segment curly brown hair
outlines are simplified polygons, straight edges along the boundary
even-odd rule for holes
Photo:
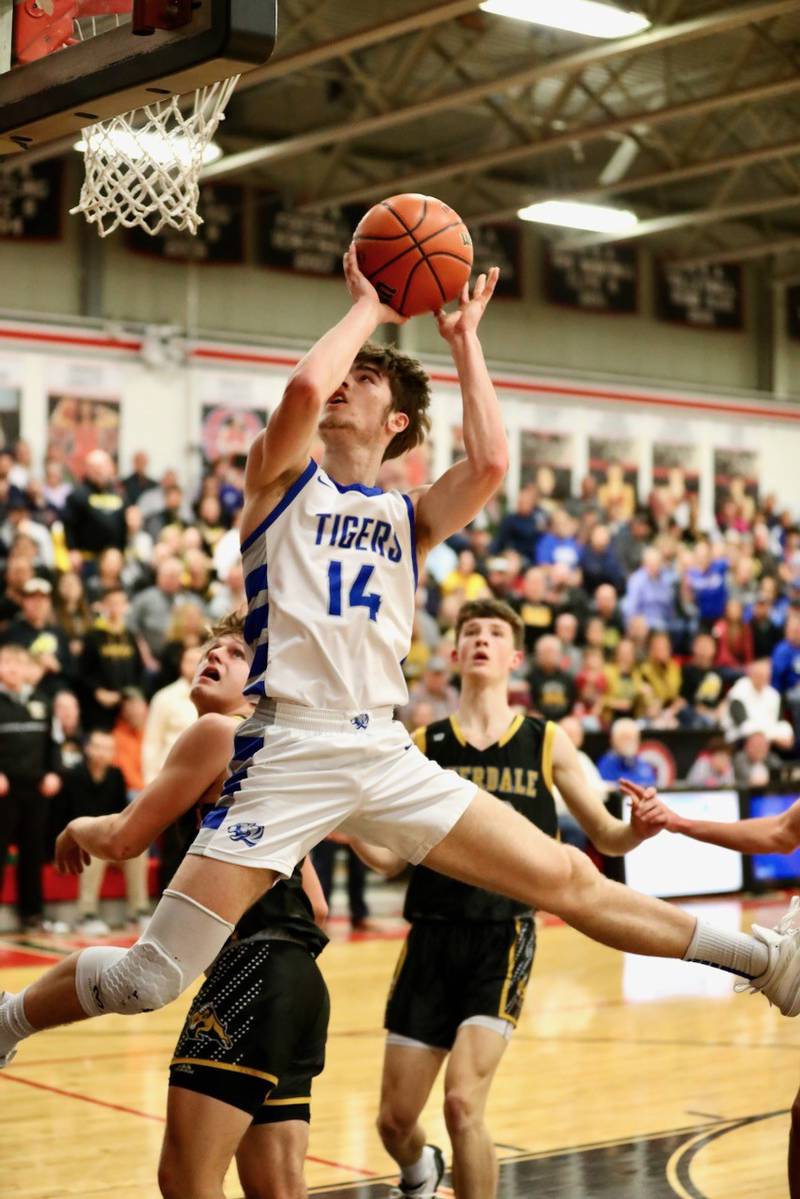
[[[245,624],[245,614],[240,608],[229,613],[206,629],[204,642],[202,647],[205,652],[210,645],[226,636],[233,636],[245,642],[244,628]]]
[[[430,429],[430,417],[428,411],[431,400],[429,378],[418,361],[391,346],[368,342],[361,348],[354,361],[353,366],[371,366],[387,378],[392,396],[390,412],[403,412],[409,417],[409,424],[405,429],[396,434],[385,450],[383,460],[395,458],[422,443]]]
[[[472,619],[491,618],[502,620],[511,627],[515,648],[522,648],[524,637],[524,624],[518,613],[505,602],[492,598],[484,598],[464,603],[459,610],[456,618],[455,639],[457,643],[463,626]]]

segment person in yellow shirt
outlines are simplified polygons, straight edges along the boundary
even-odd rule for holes
[[[628,638],[622,638],[617,645],[613,662],[606,665],[605,672],[608,685],[604,696],[601,716],[604,723],[609,724],[619,717],[639,717],[642,708],[644,696],[642,679],[636,660],[636,649],[633,641]]]
[[[659,701],[662,711],[667,711],[675,715],[685,703],[681,696],[682,676],[681,667],[673,656],[671,640],[668,634],[661,630],[652,630],[648,638],[647,647],[647,655],[640,667],[640,677],[652,696]]]

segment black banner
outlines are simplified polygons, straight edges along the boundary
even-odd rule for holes
[[[470,230],[474,250],[473,280],[479,273],[487,273],[490,267],[497,265],[500,269],[500,275],[495,292],[496,296],[519,298],[522,294],[521,263],[521,231],[518,223],[508,224],[484,225]]]
[[[366,209],[362,206],[334,207],[323,211],[301,212],[290,206],[284,206],[281,198],[273,193],[259,192],[256,196],[256,244],[259,263],[264,266],[319,276],[338,277],[342,272],[342,256],[350,243],[354,229]]]
[[[788,337],[793,340],[800,340],[800,285],[794,285],[786,288],[785,302],[786,306],[786,332]]]
[[[566,250],[548,242],[545,248],[544,269],[545,297],[551,303],[563,305],[589,312],[619,314],[635,314],[638,310],[638,256],[636,248],[625,245],[595,246],[580,250]]]
[[[245,192],[241,185],[213,184],[201,188],[198,212],[203,221],[196,234],[164,228],[154,236],[139,228],[128,231],[127,244],[130,250],[178,262],[198,262],[212,264],[236,264],[244,262],[245,252],[244,216]]]
[[[61,236],[63,160],[55,160],[27,166],[22,159],[19,166],[0,176],[0,238],[10,240],[55,240]]]
[[[661,319],[700,328],[727,330],[742,329],[743,313],[741,270],[737,264],[720,264],[688,268],[661,263],[656,267],[656,311]]]
[[[653,765],[657,773],[659,786],[663,787],[685,780],[692,765],[711,739],[718,735],[718,731],[711,729],[676,729],[672,730],[646,729],[642,731],[640,755]],[[588,732],[582,748],[595,763],[611,746],[607,732]]]

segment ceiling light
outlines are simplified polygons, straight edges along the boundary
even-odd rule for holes
[[[133,131],[113,128],[105,131],[103,151],[110,157],[115,153],[132,161],[137,161],[147,157],[162,166],[168,166],[177,159],[181,166],[188,166],[191,160],[192,145],[186,137],[174,134],[168,137],[151,130]],[[202,160],[204,165],[209,165],[222,157],[223,151],[213,140],[205,146]],[[86,147],[86,141],[82,139],[74,144],[74,149],[84,153]]]
[[[551,200],[533,204],[518,211],[518,217],[523,220],[601,233],[624,233],[632,230],[639,223],[635,213],[631,211],[612,207],[572,201]]]
[[[650,27],[650,21],[640,13],[623,10],[595,0],[484,0],[479,7],[486,12],[595,37],[606,38],[620,38],[641,32]]]

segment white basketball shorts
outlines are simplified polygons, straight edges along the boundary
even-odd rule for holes
[[[268,868],[288,877],[299,860],[336,829],[392,850],[412,864],[418,864],[457,822],[476,794],[477,786],[433,762],[422,754],[389,708],[351,714],[310,709],[279,701],[262,700],[251,718],[238,727],[230,773],[219,804],[208,813],[189,852],[255,868]]]

